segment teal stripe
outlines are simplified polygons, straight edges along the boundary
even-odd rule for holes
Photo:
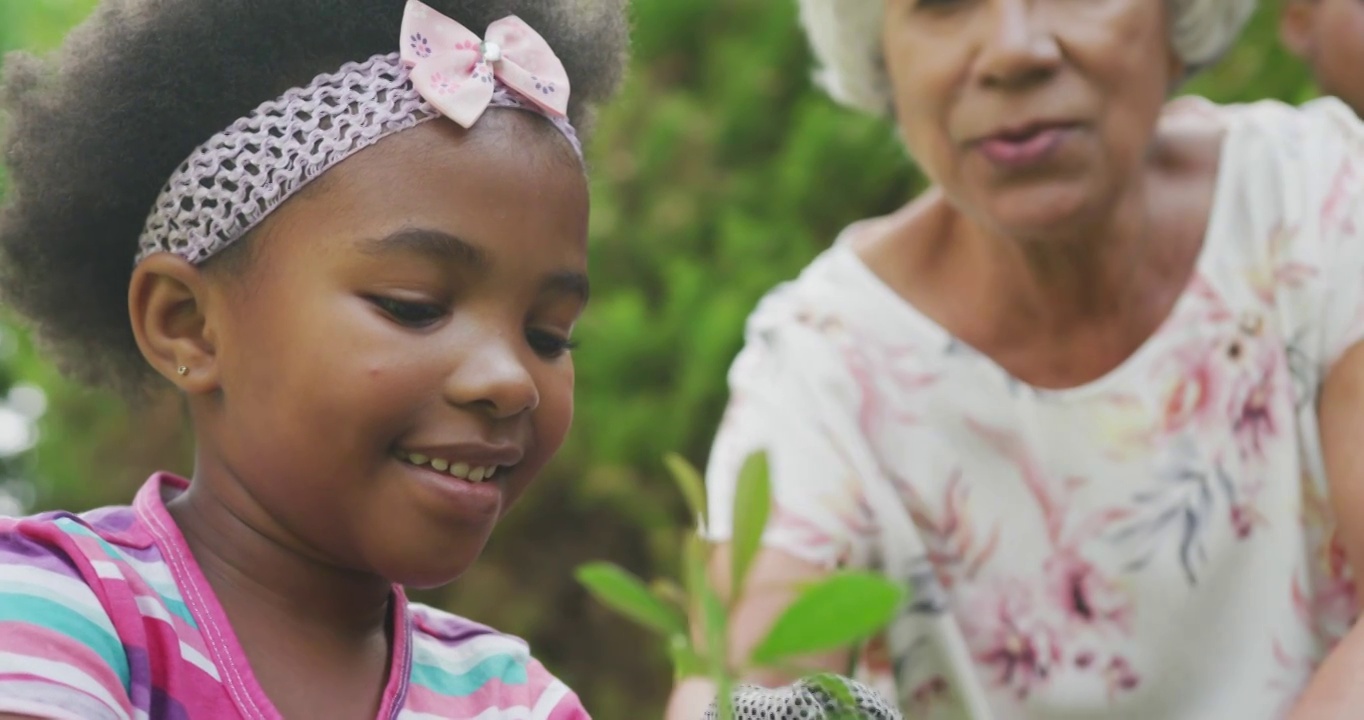
[[[496,680],[508,685],[525,685],[528,681],[528,675],[524,664],[512,656],[500,654],[488,657],[463,674],[455,675],[437,666],[421,664],[414,664],[411,675],[411,683],[423,686],[440,695],[451,697],[465,697],[471,695],[490,682]]]
[[[111,559],[116,561],[129,568],[135,569],[127,557],[111,544],[85,526],[69,518],[61,518],[55,522],[70,534],[80,535],[94,539]],[[199,629],[197,623],[184,602],[178,595],[173,597],[154,585],[148,578],[141,578],[152,591],[156,593],[168,611],[183,620],[193,629]]]
[[[187,623],[189,627],[198,630],[198,626],[194,618],[190,612],[186,604],[178,600],[166,596],[158,592],[158,594],[166,608],[170,613],[180,618]]]
[[[67,607],[107,632],[114,633],[114,628],[106,612],[93,594],[88,595],[89,603],[79,602],[71,595],[55,589],[26,582],[7,581],[2,585],[9,594],[26,596]]]
[[[61,604],[27,595],[0,592],[0,622],[18,622],[45,628],[68,637],[84,645],[101,657],[118,676],[126,692],[131,693],[128,661],[122,642],[111,633],[70,608]]]

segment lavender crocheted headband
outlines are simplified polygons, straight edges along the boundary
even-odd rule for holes
[[[346,64],[337,72],[319,76],[306,86],[289,90],[276,100],[268,101],[197,148],[175,172],[160,193],[141,233],[136,263],[155,253],[170,252],[198,265],[239,239],[306,184],[344,159],[390,135],[443,116],[469,128],[489,106],[538,112],[551,120],[582,158],[580,142],[566,116],[569,87],[565,71],[544,40],[515,16],[490,25],[485,42],[454,21],[414,0],[409,1],[404,18],[402,52],[375,56],[364,62]]]

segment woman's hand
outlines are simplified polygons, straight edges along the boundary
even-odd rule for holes
[[[743,597],[729,620],[731,646],[729,652],[732,663],[740,666],[794,598],[800,588],[827,575],[824,568],[781,551],[764,549],[759,551],[750,570]],[[666,714],[666,720],[700,720],[716,697],[716,686],[707,678],[685,678],[675,687]],[[711,579],[723,599],[729,595],[730,549],[727,544],[716,548],[709,571]],[[810,672],[845,672],[849,657],[846,651],[807,658],[799,664]],[[773,687],[793,683],[798,677],[771,671],[745,674],[743,681]]]

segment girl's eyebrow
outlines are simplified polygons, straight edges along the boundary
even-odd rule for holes
[[[403,228],[382,238],[368,239],[361,242],[360,249],[366,254],[383,256],[401,253],[423,255],[439,262],[452,261],[475,268],[485,268],[488,263],[486,253],[476,246],[453,235],[439,230],[424,228]]]
[[[554,294],[572,296],[580,300],[583,305],[587,304],[590,294],[590,285],[587,275],[576,271],[566,270],[553,273],[547,277],[543,285],[546,291]]]
[[[489,262],[486,252],[475,245],[443,231],[426,228],[404,228],[384,237],[364,240],[360,244],[361,251],[369,255],[384,256],[403,253],[423,255],[437,262],[455,262],[477,269],[487,268]],[[570,269],[551,273],[542,283],[546,292],[576,297],[585,305],[590,297],[590,285],[587,275]]]

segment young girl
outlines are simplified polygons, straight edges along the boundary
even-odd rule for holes
[[[153,475],[130,506],[0,520],[0,718],[421,718],[586,718],[579,700],[530,656],[524,643],[475,623],[406,601],[401,586],[429,587],[455,580],[475,560],[492,530],[562,443],[573,413],[571,331],[586,302],[587,191],[577,129],[621,75],[626,22],[620,0],[432,0],[432,6],[393,0],[107,0],[50,66],[22,56],[7,59],[6,100],[11,130],[4,157],[14,180],[0,222],[4,293],[78,377],[138,393],[165,378],[185,396],[197,441],[193,480]]]

